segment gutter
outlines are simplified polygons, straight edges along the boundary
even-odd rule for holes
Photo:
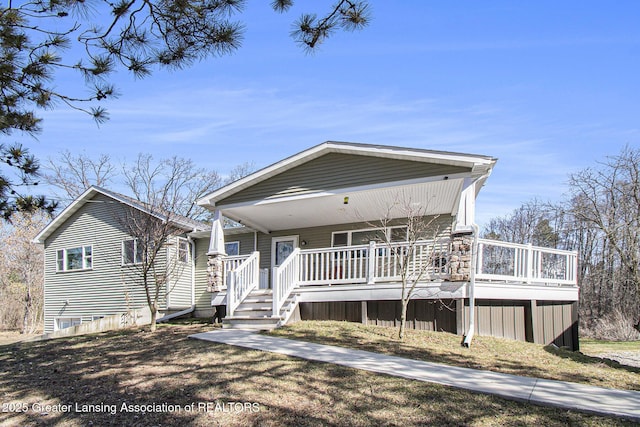
[[[474,236],[471,253],[471,265],[469,285],[469,328],[461,346],[469,348],[475,332],[475,277],[477,257],[479,228],[477,224],[472,224]]]

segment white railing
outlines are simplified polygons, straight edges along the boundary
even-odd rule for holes
[[[259,281],[259,252],[254,252],[233,270],[228,271],[227,276],[227,316],[233,316],[234,311],[252,290],[258,287]]]
[[[273,296],[273,311],[272,315],[275,317],[279,317],[281,309],[284,303],[289,297],[294,288],[296,287],[299,281],[300,273],[300,249],[296,248],[281,264],[280,266],[274,267]]]
[[[411,244],[400,242],[388,244],[378,244],[375,248],[375,272],[374,281],[399,281],[404,273],[408,282],[442,280],[450,277],[449,269],[450,239],[440,239],[436,241],[429,240],[412,242]]]
[[[300,250],[300,276],[299,283],[302,285],[310,285],[331,283],[335,284],[344,283],[367,283],[369,267],[368,262],[369,245],[362,245],[360,246],[340,247]]]
[[[223,258],[223,283],[226,288],[227,279],[229,272],[237,269],[242,263],[248,259],[252,255],[236,255],[234,256],[227,256]]]
[[[449,257],[449,239],[443,239],[436,241],[420,241],[411,243],[401,242],[388,244],[372,242],[368,245],[300,250],[300,285],[339,284],[349,283],[356,284],[392,281],[400,280],[403,270],[409,280],[429,281],[438,279],[442,280],[449,277],[448,267]]]
[[[478,239],[478,254],[476,262],[476,279],[482,280],[533,283],[539,283],[557,285],[577,285],[577,252],[555,249],[483,239]]]

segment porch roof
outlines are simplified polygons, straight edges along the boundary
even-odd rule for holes
[[[475,189],[477,193],[488,176],[497,159],[486,156],[397,147],[337,142],[325,142],[267,167],[220,189],[199,200],[198,204],[213,210],[220,210],[223,215],[251,228],[267,233],[272,231],[393,218],[405,216],[407,205],[420,205],[421,212],[426,215],[445,214],[455,215],[458,210],[463,189],[470,180],[476,182]],[[283,193],[248,199],[236,198],[239,193],[251,193],[246,189],[251,189],[268,180],[330,153],[364,156],[371,159],[388,159],[424,165],[424,175],[389,177],[372,182],[353,184],[342,177],[342,182],[310,190]],[[434,173],[434,168],[445,172]],[[297,182],[290,182],[293,189]]]

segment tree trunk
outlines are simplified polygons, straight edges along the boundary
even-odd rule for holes
[[[157,328],[157,322],[156,324],[157,314],[157,308],[155,304],[150,307],[151,311],[151,315],[150,332],[155,332]]]
[[[30,332],[29,327],[29,320],[31,316],[32,300],[31,294],[29,285],[27,287],[27,291],[25,297],[25,306],[23,319],[23,323],[22,334],[27,334]]]
[[[400,340],[404,339],[406,324],[406,320],[407,314],[408,298],[402,300],[401,314],[400,323],[399,334],[398,336]]]

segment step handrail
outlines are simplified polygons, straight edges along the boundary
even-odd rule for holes
[[[280,317],[280,312],[284,303],[289,297],[299,281],[300,267],[299,269],[300,259],[300,249],[296,248],[279,266],[274,267],[273,300],[273,308],[272,317]]]
[[[229,271],[227,278],[227,316],[231,317],[236,309],[249,294],[252,290],[258,287],[259,283],[259,252],[255,251],[243,262],[234,270]]]

